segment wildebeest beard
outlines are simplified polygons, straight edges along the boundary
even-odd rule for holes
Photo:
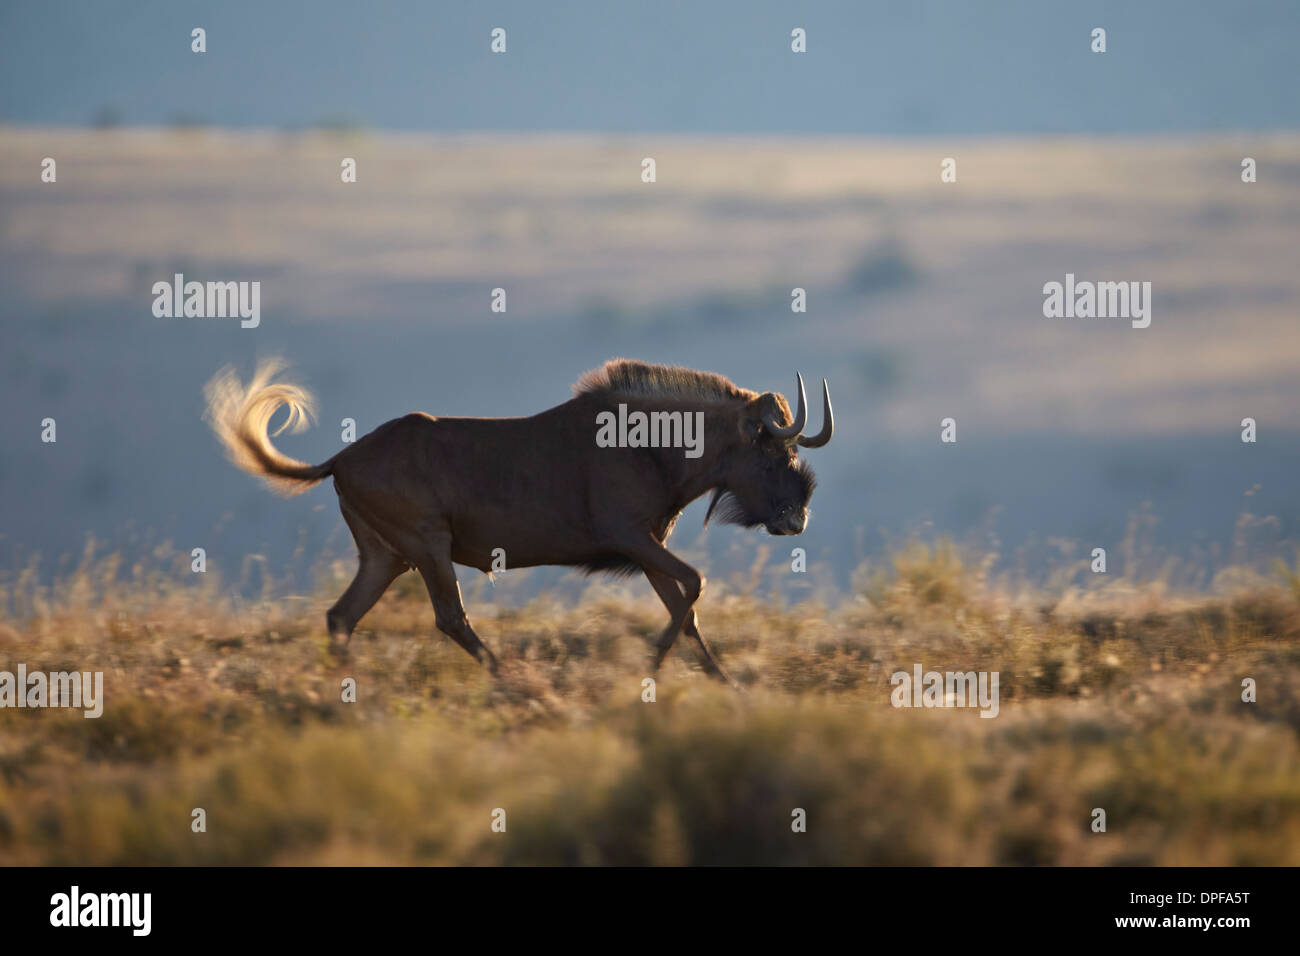
[[[705,527],[715,518],[722,523],[735,525],[749,529],[765,526],[769,519],[755,514],[747,509],[743,503],[733,493],[722,487],[714,489],[704,521]],[[816,476],[806,461],[800,460],[796,467],[795,473],[800,486],[800,500],[805,502],[809,500],[816,486]]]

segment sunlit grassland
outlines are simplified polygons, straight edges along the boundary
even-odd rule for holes
[[[0,710],[0,864],[283,864],[287,863],[546,864],[1300,864],[1300,605],[1292,567],[1227,594],[1178,596],[1122,582],[1077,593],[1013,593],[983,580],[981,565],[946,545],[913,544],[880,568],[863,568],[856,593],[829,608],[713,585],[701,605],[701,626],[744,693],[710,682],[684,644],[658,676],[655,702],[642,701],[648,646],[666,621],[654,598],[591,597],[571,607],[544,600],[476,619],[478,630],[504,661],[497,683],[433,628],[432,610],[410,574],[365,619],[344,662],[328,654],[322,618],[340,583],[328,580],[313,594],[250,603],[231,600],[216,576],[175,574],[188,558],[123,571],[113,558],[89,557],[59,585],[43,591],[21,576],[6,585],[7,622],[0,627],[0,670],[103,670],[106,702],[99,720],[60,710]],[[975,709],[894,709],[889,676],[919,663],[926,669],[999,671],[1001,699],[998,717],[982,720]],[[1241,702],[1245,677],[1258,682],[1258,702]],[[793,809],[807,811],[807,833],[791,832]],[[207,811],[207,832],[190,830],[194,807]],[[356,679],[357,702],[341,702],[341,682]],[[1106,833],[1091,831],[1094,807],[1106,810]],[[506,811],[506,833],[490,829],[495,807]]]

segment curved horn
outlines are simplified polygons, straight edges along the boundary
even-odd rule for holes
[[[798,384],[798,405],[793,424],[786,426],[780,426],[770,412],[764,412],[761,417],[763,424],[771,434],[790,443],[796,441],[806,423],[807,417],[806,398],[804,386],[801,375],[796,372]]]
[[[824,446],[830,441],[833,433],[834,425],[831,401],[829,395],[829,389],[827,381],[823,378],[823,428],[817,435],[812,437],[800,436],[797,440],[800,446],[808,448],[815,448]]]

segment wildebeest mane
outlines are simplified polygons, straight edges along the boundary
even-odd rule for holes
[[[721,375],[682,367],[648,363],[618,358],[609,361],[600,367],[583,374],[573,386],[575,393],[602,393],[629,397],[678,399],[699,399],[715,402],[749,401],[756,397],[756,393],[740,387]]]

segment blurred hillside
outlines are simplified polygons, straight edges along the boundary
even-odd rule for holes
[[[794,597],[825,585],[844,589],[857,562],[930,525],[999,554],[1002,568],[1031,568],[1119,546],[1137,526],[1145,543],[1124,573],[1159,575],[1177,560],[1197,587],[1230,561],[1271,561],[1299,537],[1297,409],[1300,405],[1300,277],[1292,261],[1300,210],[1300,138],[1277,134],[1188,139],[898,140],[501,135],[228,132],[190,126],[157,130],[0,129],[0,330],[5,342],[0,429],[0,490],[14,503],[0,528],[0,565],[17,568],[40,550],[47,570],[92,534],[131,555],[163,541],[204,548],[229,573],[253,551],[275,569],[306,568],[322,548],[350,549],[328,487],[286,504],[225,463],[201,420],[201,384],[227,361],[247,372],[259,355],[282,353],[320,398],[321,426],[280,442],[289,453],[317,462],[338,450],[340,419],[353,417],[362,432],[413,408],[446,415],[527,415],[563,401],[579,373],[617,354],[720,371],[748,388],[790,390],[794,371],[830,378],[837,411],[837,441],[810,457],[821,479],[803,545],[819,571]],[[1154,303],[1151,328],[1136,331],[1123,320],[1044,319],[1042,287],[1072,271],[1082,278],[1151,281]],[[242,330],[235,321],[153,318],[151,284],[181,271],[188,278],[262,282],[261,327]],[[750,567],[761,538],[724,528],[701,535],[702,507],[694,507],[673,540],[725,572]],[[939,420],[958,418],[958,444],[940,445]],[[939,159],[957,158],[958,183],[939,183]],[[39,182],[42,157],[58,159],[58,184]],[[59,443],[40,444],[39,422],[56,417]],[[1260,443],[1242,445],[1239,421],[1257,419]],[[342,157],[358,160],[358,183],[338,182]],[[659,182],[640,182],[641,157],[656,157]],[[1240,182],[1240,159],[1257,159],[1259,183]],[[793,287],[807,289],[808,313],[790,313]],[[508,312],[488,311],[494,287],[507,289]]]

